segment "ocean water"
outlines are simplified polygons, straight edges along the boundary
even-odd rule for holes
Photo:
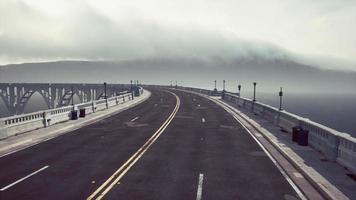
[[[356,137],[356,94],[343,95],[321,94],[290,94],[284,93],[283,100],[283,108],[287,111],[299,115],[342,132],[346,132],[355,137]],[[47,109],[45,102],[39,94],[35,94],[30,100],[25,110],[27,112],[33,112],[38,110]],[[259,101],[275,107],[279,107],[279,98],[277,94],[267,93],[257,93],[256,99]],[[4,117],[9,115],[9,114],[1,99],[0,102],[0,117]],[[250,98],[252,97],[251,93],[245,95],[247,96],[241,95],[244,97]],[[79,103],[79,98],[75,97],[74,103]]]
[[[356,94],[345,94],[341,95],[325,94],[284,94],[282,101],[282,105],[283,109],[287,111],[309,119],[337,130],[343,132],[348,133],[356,138]],[[267,104],[279,108],[279,96],[276,94],[264,93],[257,96],[257,100]]]

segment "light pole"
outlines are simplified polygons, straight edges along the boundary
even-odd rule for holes
[[[238,93],[239,93],[238,95],[240,98],[241,94],[241,85],[239,83],[238,88]]]
[[[104,98],[107,99],[107,84],[108,83],[104,82],[104,96],[105,94]]]
[[[282,87],[280,87],[279,98],[280,96],[280,104],[279,109],[280,111],[283,110],[282,107],[282,98],[283,94]]]
[[[133,91],[133,80],[130,80],[130,87],[132,99],[134,98]]]
[[[223,92],[225,92],[225,80],[223,80]]]
[[[73,84],[71,87],[71,97],[72,107],[74,104],[74,93]],[[74,108],[74,107],[73,106],[73,108]]]
[[[216,86],[217,82],[218,81],[214,80],[214,91],[218,91],[217,90]]]
[[[255,103],[256,99],[256,87],[257,83],[255,82],[253,82],[254,87],[254,91],[253,100]]]

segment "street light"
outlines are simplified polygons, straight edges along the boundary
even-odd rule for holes
[[[217,82],[218,81],[214,80],[214,91],[218,91],[217,90],[216,86]]]
[[[238,92],[239,94],[238,94],[240,98],[241,94],[240,96],[241,92],[240,94],[241,88],[241,85],[239,83],[238,88]]]
[[[225,92],[225,80],[223,80],[223,92]]]
[[[255,103],[256,99],[256,87],[257,83],[255,82],[253,82],[254,87],[254,91],[253,100]]]
[[[282,87],[280,87],[279,98],[280,96],[280,104],[279,109],[280,111],[283,110],[282,107],[282,98],[283,94]]]
[[[107,99],[107,84],[108,83],[104,82],[104,96],[105,94],[104,98]]]
[[[132,99],[134,98],[133,91],[133,80],[130,80],[130,87]]]
[[[73,84],[71,87],[71,95],[72,107],[74,104],[74,97]]]

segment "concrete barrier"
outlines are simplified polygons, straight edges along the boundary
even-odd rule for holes
[[[337,162],[344,166],[345,166],[355,173],[356,171],[356,138],[352,137],[351,136],[347,134],[342,134],[344,135],[340,135],[339,140],[339,145],[338,149]]]
[[[356,139],[348,134],[340,132],[310,120],[288,112],[283,110],[281,111],[274,107],[258,102],[253,102],[252,100],[240,97],[238,95],[226,92],[224,96],[224,101],[228,102],[238,107],[245,108],[257,115],[261,116],[285,131],[291,133],[294,126],[300,126],[304,129],[309,130],[309,145],[322,153],[329,160],[338,162],[338,163],[347,168],[354,173],[356,173]],[[188,90],[204,94],[210,94],[213,92],[211,91],[194,88],[189,88],[181,87],[178,89]]]
[[[3,118],[0,118],[0,139],[2,139],[25,132],[41,128],[47,127],[54,124],[67,121],[71,119],[70,115],[72,110],[85,109],[87,115],[97,111],[107,109],[125,102],[132,100],[131,93],[125,93],[118,96],[107,98],[109,99],[104,99],[73,105],[52,109],[39,111],[31,113],[19,115],[12,116]],[[140,92],[140,96],[143,92],[143,88]]]

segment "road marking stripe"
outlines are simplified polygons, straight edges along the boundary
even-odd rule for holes
[[[18,180],[0,189],[0,191],[4,191],[9,188],[19,183],[32,176],[44,170],[50,166],[47,166],[49,165],[45,166],[38,170]]]
[[[133,122],[139,118],[138,116],[134,118],[129,121]]]
[[[252,132],[236,117],[235,112],[230,106],[224,103],[221,103],[214,99],[212,100],[219,105],[220,105],[229,113],[234,117],[236,121],[240,123],[243,127],[262,149],[264,151],[280,172],[282,175],[296,192],[298,195],[302,200],[306,200],[307,199],[298,187],[288,175],[286,172],[278,162],[274,158],[262,144]]]
[[[175,94],[171,92],[168,92],[172,94],[176,97],[176,105],[173,111],[167,119],[162,125],[139,150],[132,155],[120,168],[111,176],[93,193],[86,199],[89,200],[94,199],[98,200],[102,199],[115,185],[126,173],[142,156],[148,149],[157,139],[163,132],[167,127],[173,119],[176,114],[177,113],[180,106],[180,101],[179,97]],[[103,192],[102,190],[105,188]]]
[[[293,172],[293,175],[297,178],[303,178],[302,174],[301,174],[297,172]]]
[[[196,200],[201,200],[202,196],[203,182],[204,176],[203,174],[199,174],[199,177],[198,186]]]

